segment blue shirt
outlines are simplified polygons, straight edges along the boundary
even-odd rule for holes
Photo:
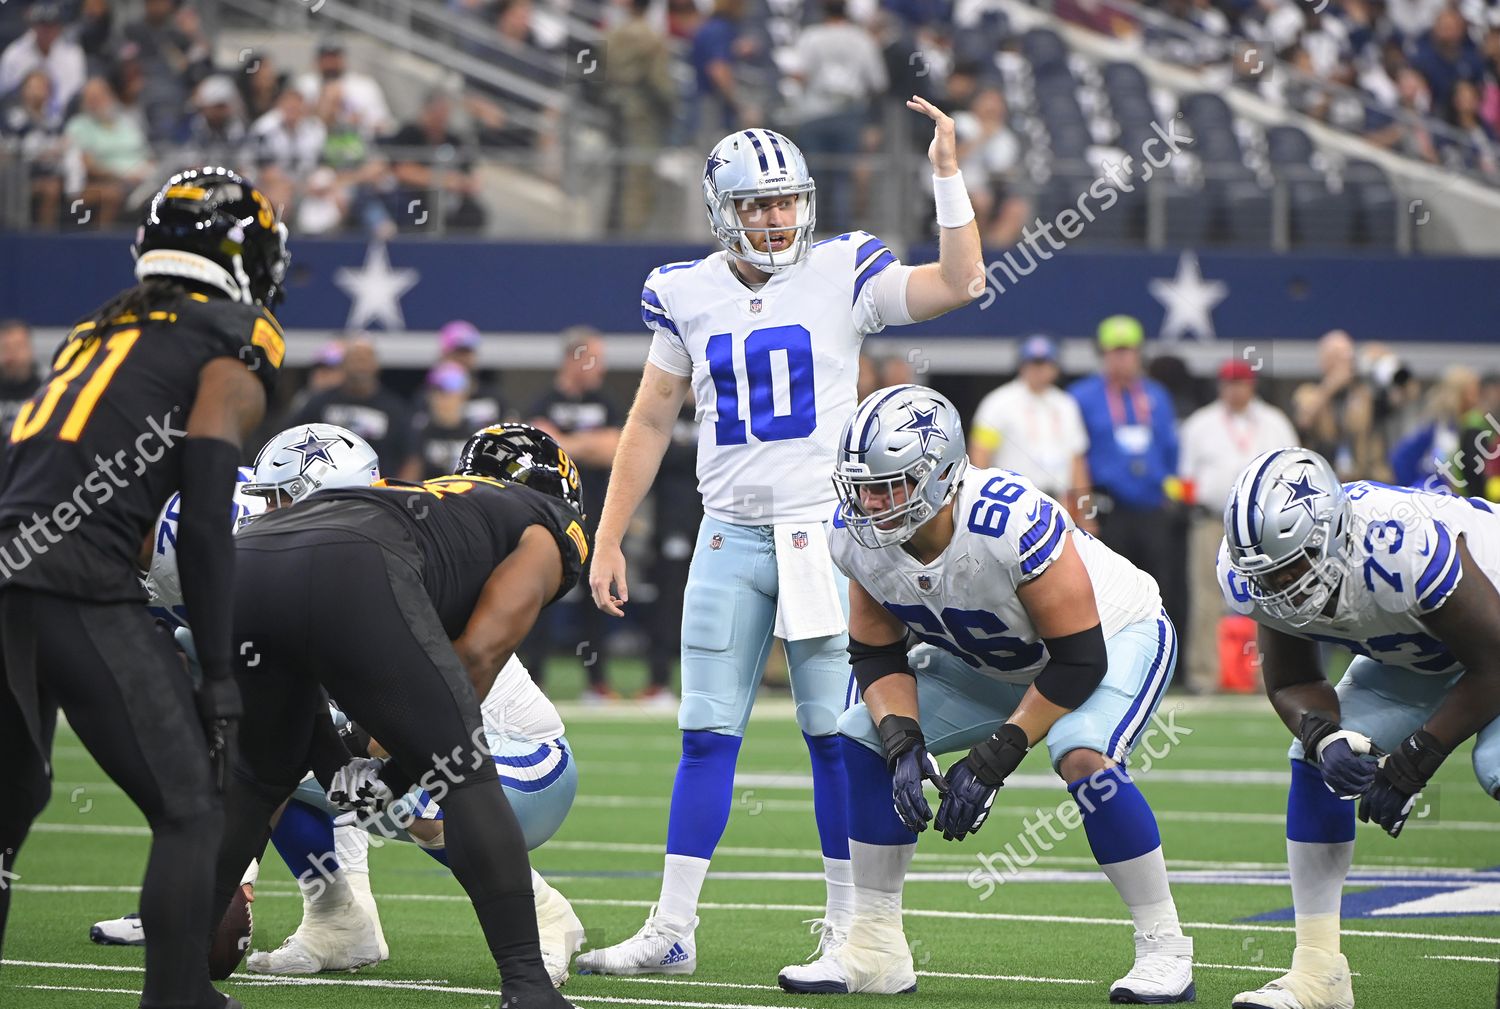
[[[712,17],[703,24],[693,38],[691,45],[691,61],[695,71],[698,93],[704,95],[716,94],[716,87],[708,73],[708,67],[716,61],[733,62],[733,46],[739,34],[738,26],[732,21],[721,17]]]
[[[1103,378],[1096,375],[1076,381],[1068,390],[1078,403],[1090,441],[1087,459],[1094,486],[1111,496],[1120,505],[1142,509],[1159,508],[1165,503],[1163,480],[1177,472],[1179,450],[1176,418],[1171,397],[1162,385],[1144,378],[1131,390],[1110,395]]]

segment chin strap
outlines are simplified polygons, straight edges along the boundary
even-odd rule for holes
[[[206,284],[222,291],[235,300],[247,304],[251,303],[250,283],[239,255],[234,256],[235,276],[222,267],[199,255],[173,250],[159,249],[142,253],[135,264],[135,276],[141,280],[155,276],[173,276]]]

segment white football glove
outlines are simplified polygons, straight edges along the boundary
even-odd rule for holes
[[[393,802],[396,796],[379,775],[384,766],[384,761],[372,758],[354,758],[334,774],[327,796],[330,803],[340,809],[370,815],[381,813]]]

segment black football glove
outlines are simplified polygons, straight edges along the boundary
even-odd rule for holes
[[[1358,814],[1360,821],[1377,823],[1393,837],[1398,837],[1412,809],[1417,797],[1449,754],[1431,733],[1419,729],[1404,740],[1394,752],[1381,758],[1372,784],[1361,799]]]
[[[242,703],[237,683],[232,677],[204,678],[196,694],[197,709],[207,742],[211,772],[217,789],[221,794],[225,788],[234,739],[234,731],[242,712]]]
[[[975,746],[966,756],[950,767],[946,775],[949,788],[941,802],[934,824],[947,840],[960,840],[979,829],[988,816],[997,792],[1008,775],[1014,771],[1029,750],[1029,742],[1023,729],[1012,723],[1004,723],[991,738]]]

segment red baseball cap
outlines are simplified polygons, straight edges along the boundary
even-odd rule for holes
[[[1256,371],[1249,362],[1241,359],[1231,359],[1221,365],[1218,372],[1218,379],[1223,380],[1234,380],[1255,381],[1257,377]]]

